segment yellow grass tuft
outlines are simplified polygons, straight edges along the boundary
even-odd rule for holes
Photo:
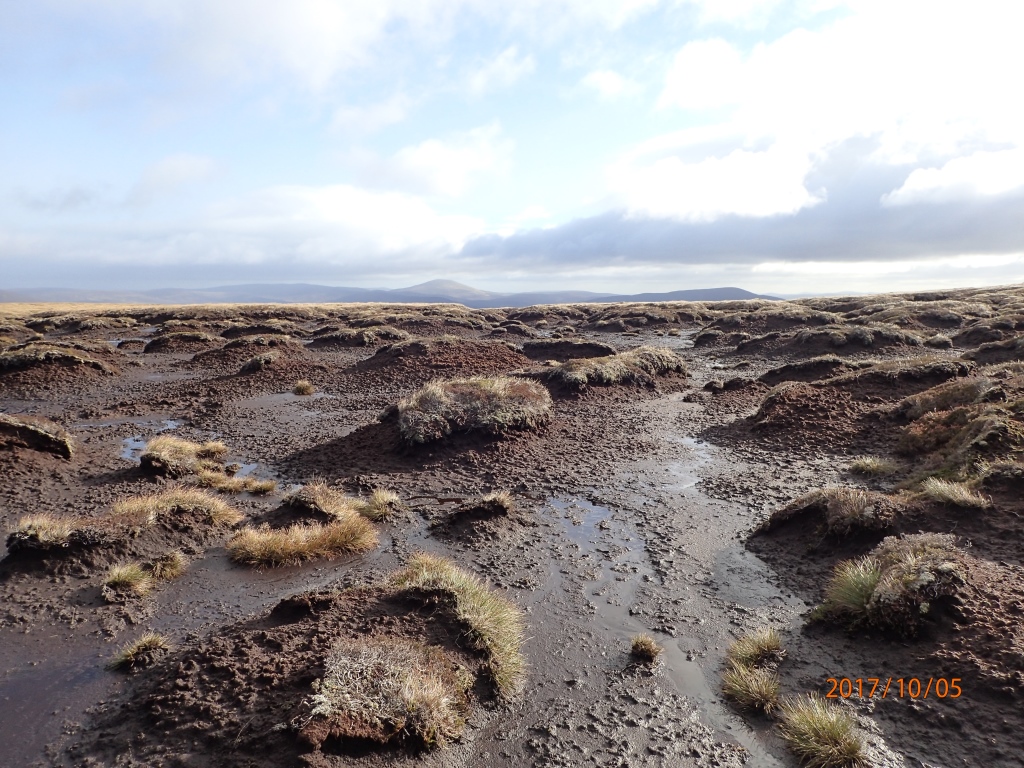
[[[769,627],[761,627],[740,638],[731,644],[726,657],[729,662],[736,665],[746,667],[753,667],[780,661],[785,654],[781,642],[781,637],[776,629]]]
[[[864,764],[865,759],[863,742],[858,734],[854,720],[837,705],[813,695],[783,702],[780,708],[779,732],[790,748],[803,764],[815,768],[851,768]]]
[[[922,494],[928,499],[941,503],[964,508],[986,508],[991,506],[991,501],[962,483],[949,481],[929,476],[921,485]]]
[[[263,495],[274,492],[277,487],[276,481],[256,478],[251,476],[241,477],[229,476],[220,471],[210,470],[199,470],[197,482],[200,486],[212,488],[221,492],[235,494],[243,492]]]
[[[331,488],[324,480],[316,480],[307,484],[285,498],[284,503],[301,510],[322,515],[332,519],[347,519],[353,514],[360,514],[365,503],[357,499],[347,496],[341,492]]]
[[[107,665],[110,670],[134,671],[151,665],[170,650],[171,646],[165,637],[155,632],[147,632],[137,640],[126,644],[122,648]]]
[[[39,545],[47,548],[52,547],[64,546],[68,543],[70,536],[84,524],[83,520],[76,518],[59,517],[46,513],[39,513],[20,518],[16,528],[14,532],[34,539]]]
[[[377,489],[372,492],[369,500],[361,503],[358,508],[359,513],[373,521],[383,521],[391,518],[395,513],[403,508],[401,498],[396,492],[385,489]]]
[[[104,585],[118,592],[129,592],[140,597],[149,594],[155,586],[153,576],[138,562],[131,561],[111,566],[106,577]]]
[[[508,699],[521,691],[525,681],[525,662],[521,648],[524,641],[525,628],[522,613],[515,604],[492,590],[487,583],[443,557],[421,552],[412,556],[406,569],[394,575],[393,580],[398,587],[441,593],[453,599],[456,616],[469,627],[474,645],[486,653],[489,660],[489,672],[502,696]]]
[[[662,647],[659,645],[653,637],[647,634],[638,634],[631,639],[631,643],[630,650],[631,656],[639,661],[650,664],[656,661],[663,651]]]
[[[144,527],[153,524],[162,516],[183,512],[200,512],[206,514],[211,524],[225,526],[235,525],[244,519],[243,515],[221,499],[203,490],[192,488],[178,488],[144,496],[133,497],[116,502],[111,509],[109,518],[112,522],[131,527]]]
[[[154,561],[151,570],[152,575],[154,579],[166,581],[172,580],[178,578],[184,574],[187,568],[189,562],[186,556],[179,550],[173,550],[163,555]]]
[[[199,444],[169,435],[155,437],[149,441],[140,457],[140,464],[151,471],[172,476],[180,476],[198,471],[204,465],[201,461],[220,459],[228,452],[228,448],[222,443],[215,441]]]
[[[899,472],[899,465],[891,461],[877,457],[873,457],[869,456],[856,459],[850,463],[850,470],[855,473],[868,476],[889,476]]]
[[[370,522],[355,512],[349,515],[322,525],[318,523],[300,523],[281,529],[272,529],[265,525],[258,528],[246,528],[237,532],[227,545],[231,559],[239,563],[256,567],[267,566],[271,567],[294,564],[309,560],[334,558],[345,554],[365,552],[377,546],[378,540],[376,530]]]
[[[735,664],[731,664],[723,676],[722,689],[725,696],[735,702],[739,707],[759,710],[767,714],[772,712],[778,705],[781,684],[779,676],[773,669]]]
[[[300,396],[309,396],[314,394],[316,390],[314,385],[309,380],[298,380],[293,387],[293,394]]]

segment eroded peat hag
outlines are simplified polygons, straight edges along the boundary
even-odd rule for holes
[[[1020,748],[1024,593],[1020,491],[1024,480],[1024,362],[1015,357],[1024,290],[1008,289],[930,295],[746,302],[586,305],[476,310],[454,305],[291,305],[31,310],[15,317],[0,374],[0,411],[8,424],[1,439],[0,662],[0,764],[14,766],[450,766],[791,766],[829,754],[834,765],[1016,765]],[[901,695],[861,695],[864,680],[891,679]]]

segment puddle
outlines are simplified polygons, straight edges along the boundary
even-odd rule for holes
[[[122,449],[120,453],[121,458],[132,461],[138,461],[146,445],[147,441],[142,435],[137,435],[122,439]],[[183,422],[182,420],[166,419],[161,422],[162,425],[152,431],[158,433],[175,429],[179,427]]]
[[[672,478],[672,482],[661,483],[660,487],[664,490],[683,490],[694,486],[701,480],[700,469],[712,461],[711,447],[705,443],[690,437],[683,437],[667,440],[672,443],[683,447],[687,458],[665,464],[664,469]]]

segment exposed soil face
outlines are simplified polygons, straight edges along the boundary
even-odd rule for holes
[[[1022,388],[1016,370],[992,371],[962,358],[984,341],[937,351],[922,344],[937,328],[973,337],[1024,301],[1013,291],[915,300],[906,297],[740,303],[562,307],[476,311],[458,307],[216,307],[25,313],[6,321],[13,339],[34,331],[106,366],[40,364],[0,374],[0,411],[51,420],[71,433],[76,450],[61,457],[23,440],[0,445],[0,524],[10,531],[29,513],[102,521],[117,501],[195,482],[147,475],[137,460],[145,441],[159,434],[224,443],[240,475],[278,480],[272,494],[222,496],[246,518],[235,528],[312,519],[281,503],[291,488],[317,479],[362,500],[378,489],[397,491],[404,509],[377,525],[381,544],[366,554],[265,571],[235,567],[224,549],[234,530],[185,514],[128,534],[74,539],[58,552],[11,547],[0,562],[0,764],[15,766],[214,766],[471,765],[795,766],[769,720],[736,713],[719,694],[723,653],[736,636],[767,624],[781,630],[788,653],[780,668],[784,693],[829,692],[828,678],[960,678],[962,697],[848,699],[862,729],[870,765],[1018,765],[1023,742],[1024,568],[1021,558],[1024,473],[1015,460]],[[683,355],[689,372],[652,377],[653,386],[618,385],[555,393],[552,416],[540,429],[499,436],[469,434],[410,448],[384,410],[430,380],[524,373],[543,361],[644,345],[667,347]],[[455,743],[434,749],[381,726],[360,731],[352,723],[303,736],[300,717],[337,639],[422,642],[471,675],[464,731]],[[933,606],[914,639],[807,620],[837,563],[871,552],[884,535],[954,532],[965,546],[963,582],[955,596]],[[520,697],[503,703],[484,670],[485,660],[448,602],[390,587],[389,577],[417,550],[438,554],[481,576],[526,613],[528,681]],[[833,483],[873,490],[880,523],[828,534],[823,507],[811,507],[763,529],[769,514],[808,490]],[[186,573],[143,596],[107,602],[102,587],[109,566],[131,559],[147,565],[174,549],[190,560]],[[103,669],[115,650],[148,629],[167,635],[174,649],[132,676]],[[936,471],[942,478],[971,481],[989,506],[961,507],[919,495],[921,480]],[[987,378],[997,387],[982,386],[920,415],[904,402],[944,383]],[[360,346],[310,343],[324,335],[384,327],[400,329],[414,338]],[[666,650],[656,666],[637,665],[628,655],[631,636],[651,633]],[[868,454],[892,461],[895,474],[852,475],[850,461]],[[509,490],[515,507],[480,502],[483,494]],[[249,359],[273,353],[267,366],[242,374]],[[313,382],[314,395],[291,393],[299,378]],[[942,444],[921,443],[922,423]],[[780,334],[752,346],[743,339]]]

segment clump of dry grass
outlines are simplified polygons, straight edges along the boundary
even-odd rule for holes
[[[273,529],[265,525],[258,528],[246,528],[237,532],[227,545],[231,560],[242,564],[259,567],[267,566],[271,567],[294,564],[310,560],[335,558],[347,554],[364,552],[374,548],[378,542],[377,532],[370,522],[354,512],[325,524],[313,523],[298,523],[282,529]]]
[[[235,494],[243,492],[264,495],[273,492],[277,487],[276,481],[268,479],[261,479],[250,476],[240,477],[230,476],[222,472],[210,470],[200,470],[197,480],[198,484],[204,487],[212,488],[221,492]]]
[[[980,378],[967,378],[950,381],[905,398],[896,406],[895,413],[912,421],[918,419],[927,413],[935,411],[943,411],[962,406],[975,404],[981,401],[993,390],[995,383],[992,379],[982,377]]]
[[[899,472],[899,465],[889,460],[872,456],[867,456],[856,459],[850,463],[850,471],[862,475],[879,477],[886,476],[890,476]]]
[[[207,492],[193,488],[178,488],[144,496],[131,497],[117,502],[112,507],[107,518],[113,523],[131,527],[140,528],[153,524],[162,516],[178,513],[205,513],[210,523],[215,525],[228,526],[234,525],[244,519],[243,515],[221,499]]]
[[[790,748],[803,764],[815,768],[853,768],[864,763],[865,758],[863,742],[858,734],[854,720],[837,705],[813,695],[783,702],[780,708],[779,732]]]
[[[986,508],[992,505],[989,500],[963,483],[944,480],[934,477],[929,477],[921,483],[921,493],[927,498],[933,501],[963,508]]]
[[[275,352],[269,352],[253,356],[240,367],[239,374],[249,374],[262,371],[273,366],[279,355]]]
[[[189,562],[184,553],[179,550],[173,550],[166,553],[154,561],[151,570],[152,577],[157,580],[168,581],[176,579],[182,576],[185,572]]]
[[[494,505],[501,509],[506,514],[510,514],[516,510],[516,503],[511,493],[506,490],[498,490],[480,496],[479,504]]]
[[[761,627],[756,630],[744,636],[732,643],[727,653],[727,661],[738,665],[750,667],[779,662],[785,654],[781,642],[781,637],[776,629],[769,627]]]
[[[83,525],[84,521],[78,518],[59,517],[46,513],[38,513],[20,518],[12,536],[19,536],[32,540],[34,544],[42,548],[53,548],[66,546],[72,534]]]
[[[397,404],[399,432],[407,443],[418,444],[438,440],[457,432],[478,431],[499,435],[518,429],[535,429],[547,422],[552,406],[550,394],[543,385],[524,379],[502,376],[493,378],[479,377],[458,380],[430,382]]]
[[[651,664],[656,661],[663,651],[661,647],[651,635],[641,633],[631,638],[630,653],[633,658],[643,663]]]
[[[228,448],[222,443],[215,441],[199,444],[169,435],[155,437],[149,441],[140,457],[140,463],[143,468],[156,473],[176,477],[212,468],[206,461],[220,459],[228,452]]]
[[[948,534],[925,533],[899,537],[889,536],[865,557],[839,563],[825,591],[825,601],[815,613],[815,617],[844,620],[855,623],[867,622],[901,636],[911,636],[917,633],[923,618],[929,613],[932,602],[955,594],[963,582],[962,553],[957,547],[955,537]]]
[[[310,381],[302,379],[296,382],[292,390],[295,395],[302,396],[309,396],[314,394],[316,390],[315,386]]]
[[[123,593],[127,592],[139,597],[147,596],[155,586],[153,575],[138,562],[130,561],[111,566],[107,574],[104,585],[117,593]]]
[[[138,639],[125,645],[121,649],[107,665],[109,669],[133,672],[151,665],[171,650],[171,646],[165,637],[155,632],[147,632]]]
[[[525,630],[522,612],[515,604],[495,592],[480,578],[456,566],[449,559],[423,552],[412,555],[406,569],[394,575],[393,580],[397,587],[440,593],[453,601],[456,616],[468,626],[474,646],[485,652],[488,657],[488,670],[502,697],[509,698],[521,691],[525,681],[525,662],[521,648],[524,640]]]
[[[346,519],[352,515],[362,513],[364,504],[358,499],[347,496],[341,492],[331,488],[325,481],[316,480],[305,485],[284,499],[285,504],[297,509],[310,513],[322,515],[332,519]]]
[[[545,379],[567,388],[579,390],[589,385],[605,386],[626,383],[653,385],[654,377],[671,372],[686,373],[687,369],[682,358],[670,349],[648,346],[642,346],[617,354],[594,358],[573,359],[544,370],[541,376]]]
[[[0,413],[0,443],[17,444],[36,450],[46,451],[68,459],[72,457],[74,450],[74,444],[71,435],[59,425],[45,419],[21,417]]]
[[[360,503],[358,507],[358,512],[372,521],[378,522],[390,519],[394,514],[402,509],[403,505],[400,497],[396,492],[386,489],[375,489],[368,500]]]
[[[327,656],[323,678],[314,684],[314,694],[303,703],[308,712],[303,727],[305,734],[316,732],[367,738],[383,743],[401,735],[414,737],[427,746],[442,745],[459,737],[464,729],[469,704],[467,693],[474,679],[468,671],[456,664],[439,648],[396,638],[385,639],[344,639],[337,642]]]
[[[799,514],[811,511],[823,512],[824,532],[836,536],[844,536],[857,529],[874,530],[888,530],[896,517],[905,511],[905,505],[901,498],[873,491],[843,486],[829,486],[806,493],[774,512],[765,527],[769,529],[789,521]]]
[[[777,708],[780,689],[780,681],[776,669],[785,654],[779,633],[774,628],[762,627],[732,642],[726,654],[727,671],[723,674],[722,687],[723,693],[740,707],[759,710],[767,714]]]

